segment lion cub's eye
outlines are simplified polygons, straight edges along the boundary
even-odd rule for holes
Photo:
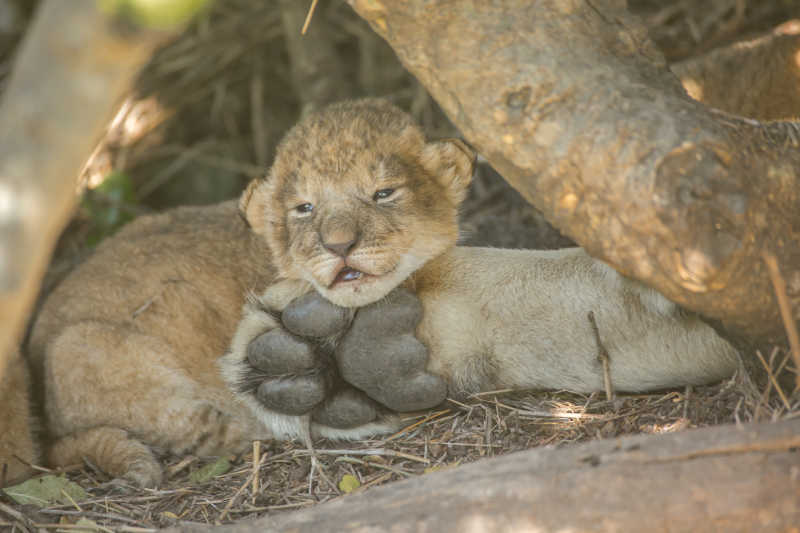
[[[301,215],[305,214],[309,214],[313,211],[314,207],[313,204],[309,203],[303,203],[293,208],[296,213]]]
[[[382,189],[375,192],[373,196],[373,200],[377,202],[378,201],[386,199],[390,197],[395,193],[395,189],[391,188],[385,188],[387,189]]]

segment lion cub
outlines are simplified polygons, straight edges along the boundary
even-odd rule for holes
[[[220,362],[227,381],[263,424],[288,437],[303,437],[307,420],[301,415],[325,397],[337,375],[381,404],[396,410],[433,403],[436,394],[456,396],[478,391],[508,388],[552,388],[586,392],[603,389],[603,370],[597,359],[597,339],[587,314],[594,312],[603,345],[610,351],[612,384],[620,391],[639,391],[719,380],[732,374],[738,364],[735,350],[697,317],[685,312],[653,290],[627,278],[577,248],[554,251],[509,250],[456,247],[457,211],[470,181],[473,153],[460,142],[428,143],[406,114],[381,102],[370,101],[336,106],[297,125],[284,139],[268,177],[253,182],[242,197],[241,208],[254,231],[264,236],[283,280],[246,307],[229,352]],[[287,348],[304,336],[310,342],[333,332],[306,334],[297,327],[291,303],[300,297],[315,299],[321,312],[335,314],[335,308],[358,308],[356,319],[368,312],[370,317],[353,324],[337,345],[316,356],[307,347]],[[383,314],[401,328],[413,329],[421,345],[406,342],[398,350],[395,337],[384,339],[380,352],[358,348],[363,341],[380,335],[380,309],[390,306]],[[329,431],[312,423],[313,434],[357,438],[375,430],[376,424]],[[263,381],[264,376],[304,376],[295,380]],[[422,304],[417,310],[408,299],[413,292]],[[383,412],[378,419],[390,427],[390,418]],[[444,389],[433,378],[442,377]]]
[[[563,388],[588,392],[602,387],[602,374],[587,313],[593,311],[611,358],[611,376],[618,390],[641,390],[717,380],[732,373],[737,360],[733,349],[697,318],[682,312],[654,291],[624,278],[578,249],[544,252],[457,247],[457,212],[470,180],[474,154],[459,141],[428,142],[408,115],[380,99],[338,104],[307,117],[283,139],[268,177],[253,182],[243,194],[238,211],[232,203],[200,208],[184,208],[137,220],[106,242],[49,295],[32,330],[28,351],[44,378],[47,428],[54,441],[47,456],[57,466],[89,459],[103,470],[147,486],[162,481],[155,450],[206,455],[241,449],[254,439],[306,436],[308,432],[333,437],[357,437],[396,428],[393,411],[432,407],[450,395],[503,387]]]

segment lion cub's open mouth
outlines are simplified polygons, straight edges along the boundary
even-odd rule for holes
[[[339,283],[349,282],[361,279],[363,276],[367,276],[363,272],[359,271],[345,265],[339,272],[333,281],[331,286],[335,285]]]

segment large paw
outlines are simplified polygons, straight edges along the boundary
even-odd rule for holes
[[[408,290],[400,288],[395,290],[382,300],[358,310],[349,330],[338,344],[335,354],[339,369],[344,380],[365,392],[371,398],[395,411],[409,411],[430,408],[442,402],[448,393],[446,383],[439,377],[425,371],[428,358],[427,348],[415,338],[415,332],[422,315],[422,307],[417,297]]]
[[[350,317],[346,310],[335,306],[318,297],[315,293],[310,293],[295,300],[286,307],[281,316],[281,324],[255,337],[247,346],[247,361],[255,374],[262,380],[255,392],[256,398],[267,408],[284,414],[295,415],[307,414],[316,406],[322,403],[331,388],[333,379],[329,356],[324,351],[325,339],[337,334],[349,325]]]
[[[417,297],[405,290],[397,290],[380,302],[355,311],[337,306],[305,288],[287,289],[284,281],[247,304],[228,354],[220,360],[223,374],[229,384],[277,438],[301,436],[303,424],[299,418],[310,415],[315,433],[335,438],[355,438],[395,429],[398,420],[385,410],[407,411],[433,407],[446,397],[446,385],[440,378],[426,372],[427,349],[413,336],[422,312]]]
[[[233,339],[230,352],[221,360],[224,375],[234,390],[240,394],[262,420],[281,420],[279,434],[287,435],[293,432],[284,429],[293,425],[285,415],[294,416],[311,415],[313,420],[319,424],[340,429],[348,429],[371,423],[378,417],[378,405],[363,393],[342,382],[339,377],[331,354],[335,340],[349,327],[353,315],[352,311],[332,304],[314,292],[292,299],[302,287],[292,292],[285,283],[274,286],[259,299],[251,301],[245,306],[243,318]]]

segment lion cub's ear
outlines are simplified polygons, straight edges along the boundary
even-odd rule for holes
[[[262,232],[265,226],[265,210],[266,192],[264,189],[266,182],[263,178],[256,178],[251,181],[243,192],[239,200],[239,213],[242,218],[252,229],[258,233]]]
[[[460,204],[466,196],[467,190],[472,178],[476,157],[475,151],[464,142],[457,139],[447,139],[430,142],[423,147],[420,160],[423,167],[435,177],[440,183],[446,187],[455,205]]]

